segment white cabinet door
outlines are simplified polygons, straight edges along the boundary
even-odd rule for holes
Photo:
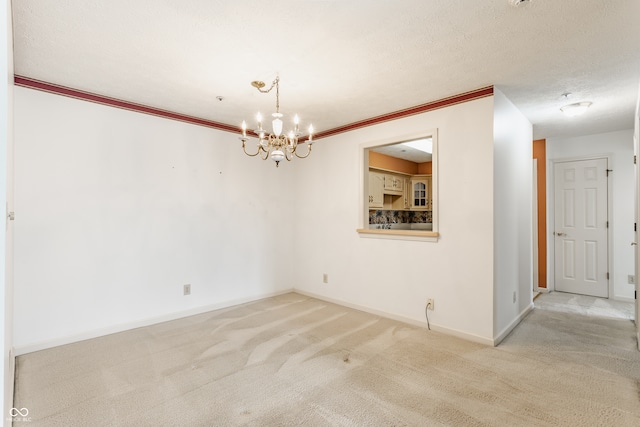
[[[383,191],[384,187],[384,175],[379,173],[373,172],[369,172],[369,208],[382,208],[384,201]]]
[[[430,177],[415,177],[411,179],[411,192],[410,196],[411,208],[413,210],[427,210],[432,209]]]
[[[404,182],[402,177],[396,175],[386,174],[384,176],[384,192],[387,194],[391,194],[402,195],[404,192]]]
[[[404,178],[403,183],[404,192],[403,190],[404,205],[404,209],[410,209],[411,207],[412,188],[411,183],[411,179],[409,178]]]

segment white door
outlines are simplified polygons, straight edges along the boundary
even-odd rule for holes
[[[560,291],[608,298],[608,265],[607,230],[608,226],[607,209],[607,158],[564,162],[559,162],[554,164],[555,236],[555,289]]]
[[[532,232],[533,240],[532,251],[533,279],[532,283],[533,287],[533,292],[538,292],[539,284],[539,257],[538,234],[538,202],[537,179],[537,159],[533,159],[532,162],[532,223]]]

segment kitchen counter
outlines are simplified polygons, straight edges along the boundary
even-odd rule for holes
[[[369,224],[369,229],[379,229],[402,230],[417,230],[432,231],[433,227],[432,223],[390,223],[388,224]]]

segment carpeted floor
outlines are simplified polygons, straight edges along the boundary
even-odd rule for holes
[[[640,426],[640,354],[636,349],[634,326],[630,320],[589,316],[544,308],[545,294],[536,299],[536,309],[495,349],[292,293],[282,296],[21,356],[17,361],[15,408],[28,408],[31,426],[398,426]]]
[[[547,310],[571,313],[579,313],[592,316],[601,317],[606,317],[633,320],[635,311],[633,302],[618,301],[610,299],[600,298],[561,292],[544,293],[534,301],[536,308]]]

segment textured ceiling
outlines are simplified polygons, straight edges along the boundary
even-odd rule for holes
[[[15,74],[22,76],[223,123],[239,126],[242,119],[252,120],[256,110],[265,115],[274,111],[275,94],[261,94],[249,85],[255,79],[270,83],[279,73],[281,110],[285,115],[298,113],[305,128],[311,119],[317,131],[326,131],[340,126],[494,84],[533,122],[535,138],[581,135],[631,128],[640,79],[640,0],[534,0],[514,8],[509,0],[399,0],[290,0],[276,1],[242,0],[57,0],[21,0],[13,2]],[[567,102],[560,95],[571,91],[570,102],[590,101],[594,104],[583,117],[565,118],[558,109]]]

